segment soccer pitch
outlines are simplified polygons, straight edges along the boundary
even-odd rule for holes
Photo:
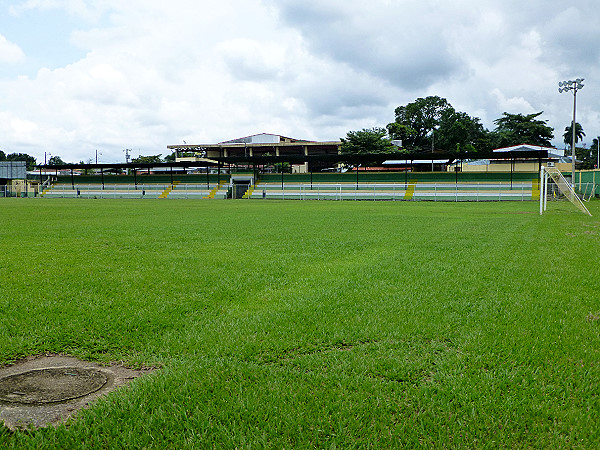
[[[160,368],[84,409],[65,427],[13,432],[0,426],[0,447],[67,448],[385,448],[403,447],[494,448],[594,448],[600,444],[600,201],[587,203],[593,217],[585,216],[567,202],[549,203],[548,212],[540,217],[537,202],[482,203],[263,201],[46,200],[2,199],[0,209],[0,365],[31,355],[62,353],[100,362],[122,361],[131,367],[151,366]]]

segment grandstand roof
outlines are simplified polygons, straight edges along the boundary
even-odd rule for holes
[[[387,160],[417,161],[424,160],[431,162],[441,160],[451,162],[455,160],[478,159],[519,158],[544,159],[548,158],[548,151],[538,149],[534,151],[506,151],[501,155],[491,152],[437,153],[402,153],[404,152],[347,155],[333,154],[320,154],[314,155],[290,154],[278,156],[274,155],[266,155],[250,156],[246,155],[232,156],[218,156],[200,161],[185,161],[161,163],[109,163],[87,164],[38,165],[36,170],[51,170],[98,169],[102,170],[111,169],[149,169],[162,167],[166,168],[189,167],[203,167],[227,164],[270,164],[279,162],[298,163],[320,161],[329,163],[346,162],[352,164],[381,164]]]
[[[545,151],[549,153],[556,153],[558,149],[551,147],[538,146],[527,144],[520,144],[518,145],[495,149],[494,148],[493,152],[528,152]]]

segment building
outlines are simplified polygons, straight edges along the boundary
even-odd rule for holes
[[[546,147],[523,144],[516,146],[501,148],[492,151],[499,156],[497,158],[479,159],[471,159],[453,162],[447,166],[447,171],[496,173],[517,172],[539,172],[540,168],[540,163],[549,167],[555,167],[561,171],[567,172],[571,172],[571,158],[564,156],[564,150]],[[540,152],[541,156],[547,152],[547,156],[542,156],[539,158],[531,157],[531,152]],[[528,152],[528,157],[518,158],[519,152]],[[509,151],[513,157],[502,156]]]
[[[209,162],[219,158],[228,158],[237,159],[241,162],[246,158],[265,156],[309,156],[338,155],[341,141],[328,141],[322,142],[296,139],[280,135],[265,133],[253,135],[226,141],[215,144],[198,144],[168,145],[168,149],[176,154],[176,162]],[[294,164],[292,168],[294,172],[307,172],[311,169],[318,170],[318,166],[309,168],[309,162],[301,164]]]
[[[38,189],[39,183],[36,181],[27,181],[26,162],[24,161],[2,161],[0,164],[0,197],[11,196],[25,197],[28,196],[36,196],[38,193]]]

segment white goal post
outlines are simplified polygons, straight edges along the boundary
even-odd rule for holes
[[[572,203],[585,214],[591,216],[591,214],[576,193],[571,185],[567,181],[559,170],[554,167],[549,167],[541,166],[540,173],[540,216],[545,211],[547,206],[548,180],[551,179],[556,185],[562,194]]]

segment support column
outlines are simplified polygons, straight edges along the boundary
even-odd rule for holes
[[[540,199],[539,210],[541,216],[543,213],[543,189],[544,191],[543,182],[543,167],[540,167],[539,175],[540,183],[539,189],[540,193]]]
[[[543,208],[545,212],[547,208],[548,186],[549,175],[547,171],[548,170],[544,170],[544,206]]]

